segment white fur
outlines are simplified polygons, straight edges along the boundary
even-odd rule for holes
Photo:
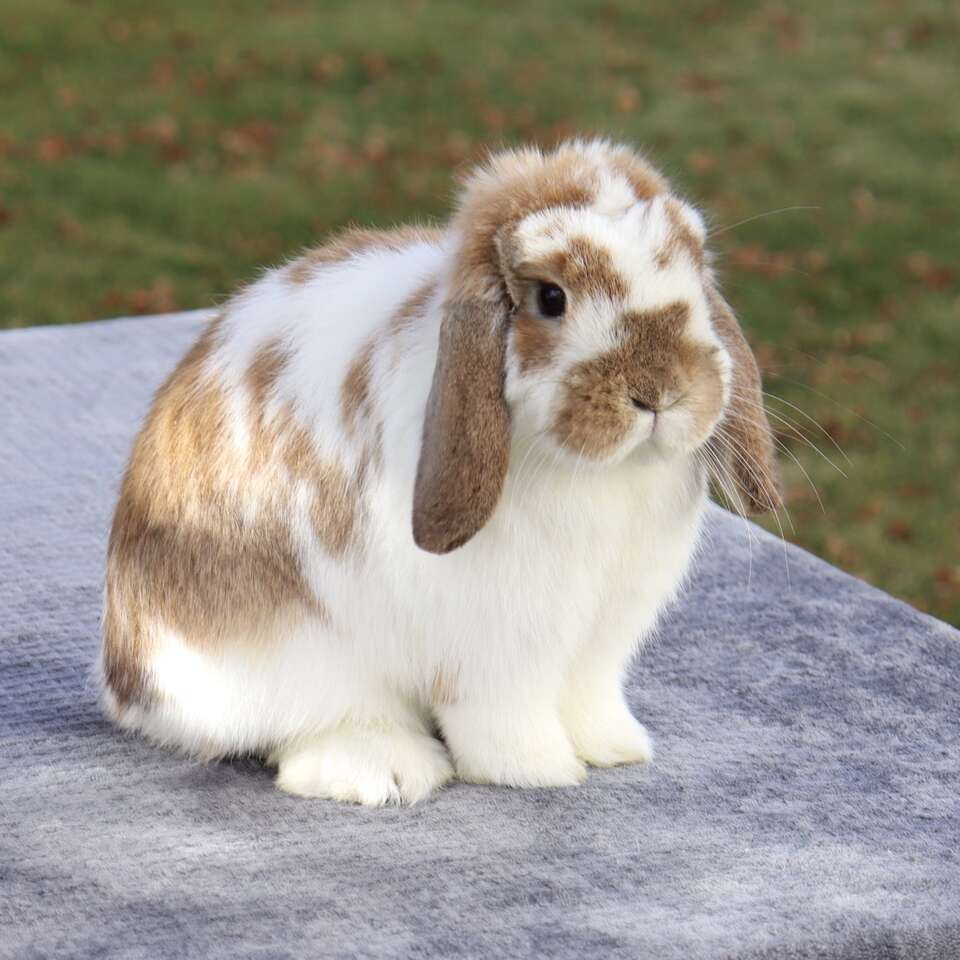
[[[398,306],[431,277],[440,283],[432,305],[392,348],[375,351],[372,378],[376,407],[385,424],[382,470],[371,478],[363,555],[334,561],[315,540],[308,517],[311,490],[300,490],[292,521],[306,577],[332,618],[329,626],[310,618],[280,623],[273,638],[240,637],[217,652],[204,651],[162,625],[149,665],[161,706],[126,709],[118,722],[205,756],[259,750],[279,763],[278,785],[291,792],[373,804],[416,801],[453,775],[447,753],[431,733],[438,723],[458,774],[465,779],[529,786],[572,785],[583,778],[585,766],[650,760],[650,739],[625,705],[621,685],[626,663],[681,585],[699,536],[706,493],[702,472],[681,443],[649,444],[652,426],[639,415],[637,431],[603,468],[564,459],[539,436],[555,404],[555,382],[522,376],[511,353],[506,388],[515,424],[511,465],[499,505],[488,524],[467,545],[443,557],[418,550],[411,536],[411,507],[424,413],[436,357],[440,310],[451,253],[450,242],[412,246],[401,252],[373,251],[321,269],[307,284],[293,285],[282,269],[271,272],[241,295],[228,311],[222,345],[209,363],[232,393],[231,430],[240,450],[248,440],[244,373],[258,349],[279,337],[294,357],[279,379],[277,403],[292,402],[297,417],[311,432],[318,454],[354,468],[361,452],[339,423],[339,393],[347,366],[369,337],[379,335]],[[534,216],[517,231],[524,244],[541,253],[570,234],[584,234],[611,251],[620,270],[634,281],[631,304],[646,310],[681,298],[691,304],[690,334],[717,346],[696,272],[682,263],[656,272],[650,258],[664,226],[660,201],[634,205],[626,183],[610,176],[596,208]],[[601,305],[579,314],[560,362],[564,368],[613,346],[613,307]],[[237,486],[246,508],[255,513],[268,491],[246,476]],[[438,676],[448,688],[447,704],[431,702]]]

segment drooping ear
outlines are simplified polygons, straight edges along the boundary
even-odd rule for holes
[[[439,337],[439,348],[426,413],[414,492],[413,513],[413,534],[416,545],[432,553],[445,554],[463,545],[477,533],[493,513],[501,492],[509,461],[510,419],[504,393],[507,312],[502,302],[473,298],[446,304]]]
[[[783,502],[773,434],[764,407],[760,372],[754,355],[731,308],[712,283],[708,287],[712,326],[732,359],[731,393],[730,399],[720,426],[720,434],[710,442],[725,467],[728,477],[735,483],[740,502],[730,504],[737,509],[756,513],[779,509]]]

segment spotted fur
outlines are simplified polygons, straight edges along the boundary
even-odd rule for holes
[[[707,490],[703,457],[724,458],[747,507],[778,505],[777,475],[755,360],[710,271],[702,220],[646,161],[625,147],[594,141],[496,154],[466,177],[450,222],[438,229],[351,230],[255,282],[231,300],[157,394],[124,478],[108,551],[102,673],[108,710],[120,725],[204,757],[252,751],[279,765],[278,785],[291,792],[366,803],[415,802],[451,777],[521,786],[573,785],[586,766],[650,760],[650,740],[624,704],[620,682],[627,661],[682,582],[699,535]],[[545,281],[561,286],[567,301],[562,317],[541,316],[537,291]]]

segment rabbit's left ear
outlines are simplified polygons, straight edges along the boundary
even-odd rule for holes
[[[707,288],[712,326],[732,359],[731,393],[730,400],[719,427],[720,433],[710,443],[736,487],[739,501],[729,504],[740,512],[758,513],[778,509],[783,503],[779,474],[772,431],[764,408],[761,375],[754,355],[731,308],[711,282]]]
[[[510,417],[504,394],[505,358],[508,319],[506,306],[494,300],[468,298],[446,303],[440,330],[438,353],[426,411],[413,502],[413,536],[419,548],[442,555],[462,546],[480,530],[492,513],[500,496],[509,461]]]

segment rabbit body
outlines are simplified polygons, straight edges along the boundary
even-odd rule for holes
[[[557,409],[556,378],[525,367],[519,320],[505,337],[499,390],[510,413],[496,502],[464,543],[459,532],[424,550],[436,527],[411,525],[411,506],[434,475],[425,463],[451,302],[459,299],[464,226],[444,230],[357,233],[265,275],[228,303],[161,391],[137,443],[121,494],[108,560],[103,667],[107,708],[120,725],[202,757],[255,752],[278,764],[278,786],[295,793],[372,804],[417,801],[451,777],[518,786],[565,786],[582,780],[586,766],[647,761],[652,755],[649,737],[626,705],[621,685],[627,663],[683,582],[701,531],[707,496],[705,463],[684,445],[649,451],[630,431],[655,430],[633,407],[623,436],[592,458],[543,441],[545,415]],[[619,234],[653,237],[627,257],[614,254],[623,274],[643,274],[646,307],[684,298],[714,370],[717,413],[729,401],[731,370],[722,339],[709,324],[710,296],[701,288],[699,265],[678,254],[672,268],[648,266],[669,231],[662,201],[647,198],[635,224],[623,212],[625,188],[610,177],[601,208],[566,214],[582,233],[617,246]],[[483,483],[490,434],[474,437],[476,421],[467,414],[449,434],[462,486]],[[596,343],[619,344],[592,314],[574,339],[588,358]],[[526,256],[555,240],[556,228],[534,222],[519,222]],[[596,388],[581,385],[590,363],[554,358],[556,370],[579,369],[576,391],[590,391],[592,416],[604,431]],[[424,510],[445,511],[448,497],[423,495]],[[608,237],[604,203],[619,212]],[[455,388],[470,377],[456,369]]]

